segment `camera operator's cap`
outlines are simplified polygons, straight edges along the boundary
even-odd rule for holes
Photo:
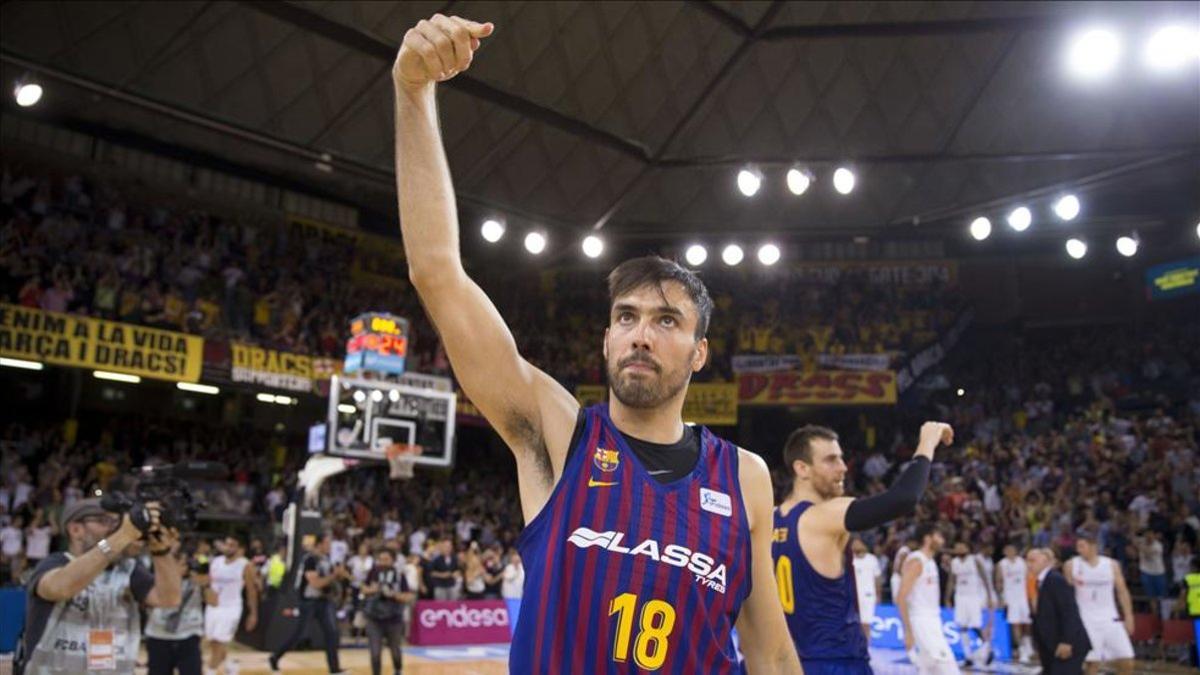
[[[112,514],[101,506],[101,500],[98,498],[90,498],[77,501],[64,509],[61,518],[61,526],[64,527],[70,523],[89,516],[106,515]]]

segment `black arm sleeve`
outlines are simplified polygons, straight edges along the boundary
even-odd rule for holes
[[[890,488],[883,493],[874,496],[853,501],[848,508],[845,517],[845,528],[851,532],[861,531],[882,525],[898,517],[910,514],[915,508],[926,487],[930,472],[931,464],[928,458],[920,456],[914,459],[896,479]]]

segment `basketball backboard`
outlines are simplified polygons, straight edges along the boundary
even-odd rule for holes
[[[413,460],[419,465],[446,467],[452,466],[457,398],[449,379],[409,373],[392,380],[353,378],[338,376],[331,377],[326,439],[326,453],[336,456],[386,461],[386,448],[395,443],[421,446],[421,452]]]

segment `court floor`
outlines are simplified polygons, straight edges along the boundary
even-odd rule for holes
[[[408,675],[502,675],[507,673],[508,644],[446,647],[406,647],[404,651],[404,672]],[[292,675],[319,675],[327,672],[323,651],[307,651],[286,654],[280,665],[282,672]],[[916,670],[902,651],[872,649],[872,667],[877,675],[916,675]],[[269,672],[266,653],[237,649],[235,656],[238,661],[241,675],[264,675]],[[352,647],[340,650],[341,666],[353,673],[366,675],[371,673],[366,648]],[[1039,667],[1007,663],[995,663],[985,669],[964,669],[963,673],[991,673],[1019,675],[1034,675],[1040,671]],[[1150,675],[1182,673],[1195,673],[1193,669],[1183,665],[1144,661],[1138,663],[1135,673]],[[383,673],[390,673],[390,656],[384,655]]]
[[[506,675],[508,644],[446,647],[405,647],[404,672],[409,675]],[[281,664],[281,671],[290,675],[322,675],[327,673],[323,651],[303,651],[287,654]],[[877,675],[915,675],[916,671],[902,651],[872,649],[872,667]],[[235,644],[230,651],[238,664],[238,672],[242,675],[266,675],[269,671],[266,653],[247,649]],[[366,648],[348,646],[340,651],[341,666],[352,673],[366,675],[371,672]],[[1168,675],[1197,672],[1188,666],[1171,663],[1139,661],[1134,671],[1140,675]],[[993,673],[1018,675],[1039,673],[1039,668],[1006,663],[996,663],[985,669],[966,669],[965,673]],[[11,654],[0,655],[0,675],[11,674]],[[384,655],[383,673],[391,673],[390,656]],[[137,673],[146,673],[145,668],[138,668]]]

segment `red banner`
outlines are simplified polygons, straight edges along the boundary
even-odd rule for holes
[[[871,372],[859,371],[818,371],[807,373],[806,372],[747,373],[738,376],[738,397],[740,405],[858,405],[893,404],[897,401],[896,374],[892,371]]]
[[[501,600],[477,600],[473,601],[418,601],[415,605],[411,630],[411,642],[416,645],[442,645],[507,643],[511,641],[510,620],[506,603]]]

